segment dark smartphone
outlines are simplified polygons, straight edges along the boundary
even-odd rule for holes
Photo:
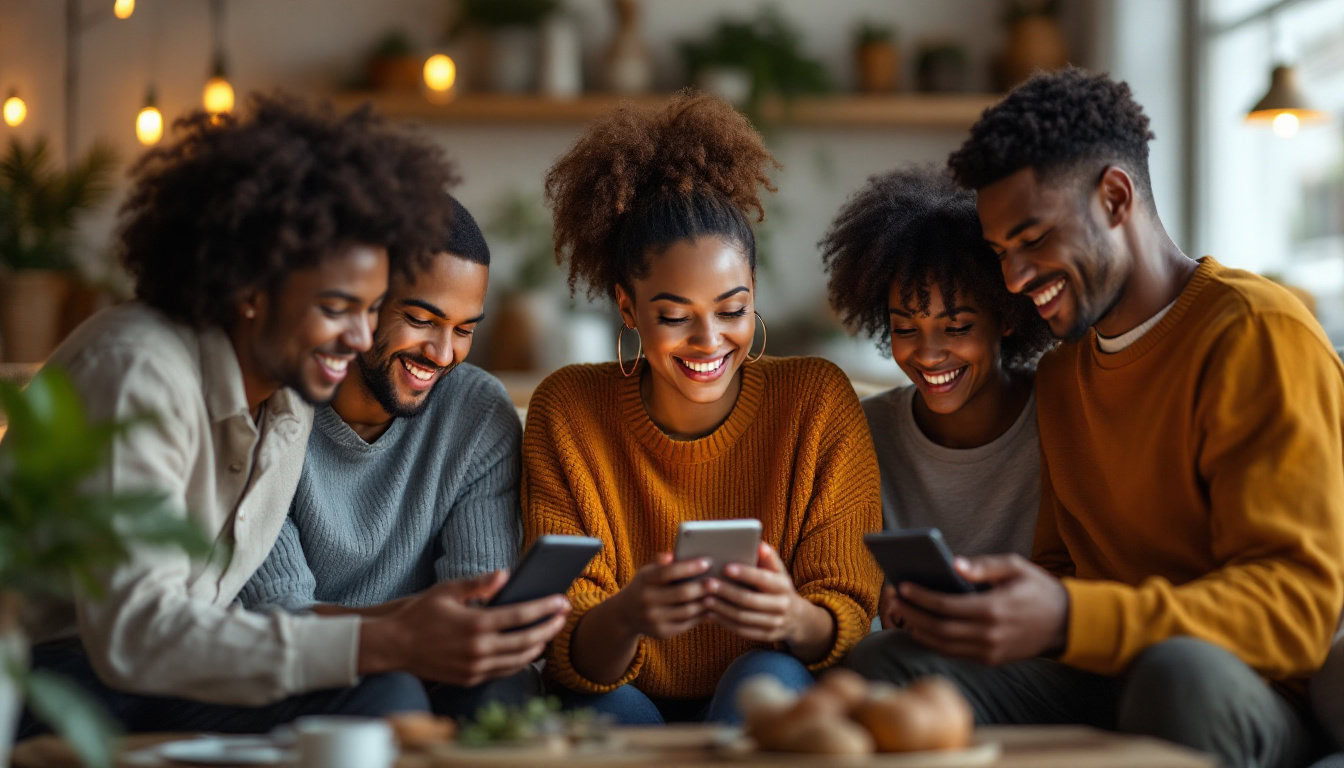
[[[948,593],[971,593],[988,589],[989,584],[973,584],[964,579],[953,567],[953,557],[938,528],[927,528],[871,533],[864,536],[864,541],[891,585],[910,582],[932,590]]]
[[[582,572],[591,559],[600,551],[602,544],[598,538],[564,535],[543,535],[536,540],[522,558],[506,583],[486,605],[497,606],[529,601],[556,594],[563,594]]]

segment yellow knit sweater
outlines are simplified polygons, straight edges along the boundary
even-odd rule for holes
[[[601,692],[632,682],[649,696],[677,698],[709,697],[726,667],[744,652],[763,646],[708,623],[668,640],[641,639],[632,664],[617,682],[606,686],[584,678],[571,665],[569,643],[579,618],[629,583],[637,569],[673,546],[681,521],[754,517],[761,519],[764,540],[777,548],[800,595],[832,612],[836,622],[834,645],[814,670],[834,664],[869,630],[882,578],[862,542],[862,535],[882,527],[879,473],[864,417],[848,379],[832,364],[816,358],[768,358],[743,367],[740,395],[728,419],[710,435],[689,442],[670,439],[649,419],[640,397],[639,376],[623,377],[614,363],[564,367],[542,382],[530,402],[523,446],[522,502],[526,542],[548,533],[588,535],[603,540],[603,549],[568,593],[574,612],[547,654],[547,673],[557,682],[576,691]]]
[[[1098,351],[1093,333],[1046,356],[1036,376],[1044,487],[1033,558],[1064,578],[1071,600],[1065,663],[1100,674],[1118,674],[1147,646],[1178,635],[1194,636],[1230,650],[1265,677],[1295,689],[1325,658],[1344,597],[1344,383],[1341,364],[1318,324],[1295,297],[1261,277],[1224,267],[1206,256],[1171,310],[1132,346],[1112,355]]]

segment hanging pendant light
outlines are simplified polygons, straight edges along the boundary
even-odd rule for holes
[[[113,13],[116,18],[122,20],[128,19],[133,15],[135,8],[135,0],[115,0]]]
[[[1296,134],[1301,124],[1319,123],[1328,120],[1329,114],[1312,108],[1298,86],[1295,68],[1289,65],[1279,64],[1273,68],[1269,90],[1250,110],[1246,117],[1247,123],[1271,126],[1276,135],[1288,139]]]
[[[137,115],[135,127],[137,138],[142,145],[149,146],[156,144],[162,137],[163,131],[163,116],[156,106],[155,92],[152,85],[147,93],[145,105]]]
[[[27,106],[16,90],[11,90],[8,96],[3,103],[3,118],[5,123],[12,127],[16,127],[22,123],[27,115]]]
[[[213,70],[212,76],[205,84],[202,97],[205,110],[212,115],[217,115],[230,112],[234,109],[235,97],[234,90],[227,77],[227,70],[222,56],[217,56]]]

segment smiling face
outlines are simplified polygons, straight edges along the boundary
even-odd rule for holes
[[[419,272],[411,282],[399,275],[394,277],[382,309],[373,348],[359,357],[359,376],[364,388],[389,416],[412,416],[423,406],[431,389],[469,354],[475,328],[484,316],[483,307],[488,283],[488,267],[444,252],[435,257],[428,268]]]
[[[691,240],[681,240],[650,256],[646,276],[632,280],[632,293],[618,285],[615,292],[625,325],[638,329],[653,380],[654,396],[664,408],[680,399],[685,403],[702,405],[719,402],[728,394],[752,344],[756,323],[754,313],[754,280],[748,260],[738,245],[717,236],[706,236]]]
[[[983,391],[986,386],[1002,380],[1000,349],[1005,330],[998,318],[983,308],[972,296],[959,291],[955,298],[955,306],[948,307],[937,283],[928,284],[929,302],[926,313],[902,301],[902,284],[893,282],[889,295],[891,346],[893,358],[915,385],[929,410],[938,414],[951,414],[961,409]]]
[[[315,267],[293,271],[276,291],[260,291],[244,301],[243,317],[250,311],[254,316],[239,321],[240,332],[248,337],[249,360],[240,362],[251,377],[290,387],[312,404],[330,402],[356,354],[370,348],[379,305],[388,285],[388,258],[385,248],[355,244],[325,258]]]
[[[1089,195],[1086,204],[1080,203],[1077,189],[1070,182],[1043,183],[1033,168],[1025,168],[978,191],[977,207],[985,239],[999,256],[1006,285],[1011,292],[1028,294],[1056,337],[1074,341],[1105,317],[1121,298],[1130,267],[1122,259],[1122,250],[1113,242],[1098,195]]]

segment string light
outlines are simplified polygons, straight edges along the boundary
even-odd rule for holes
[[[217,115],[231,112],[234,108],[235,100],[234,90],[227,78],[226,71],[222,57],[217,57],[213,75],[206,83],[203,90],[203,104],[206,111],[213,115]]]
[[[450,57],[444,54],[436,54],[429,57],[424,64],[423,71],[424,80],[428,88],[435,92],[442,93],[449,91],[454,85],[456,77],[456,65]]]
[[[142,145],[149,146],[156,144],[162,138],[163,130],[163,118],[161,112],[156,108],[154,91],[151,87],[147,94],[145,105],[138,113],[135,126],[137,138]]]
[[[6,124],[12,127],[16,127],[24,121],[27,115],[27,107],[24,101],[19,97],[15,91],[11,91],[9,97],[3,102],[3,118]]]
[[[124,20],[130,18],[134,12],[135,8],[135,0],[115,0],[113,11],[115,18]]]

